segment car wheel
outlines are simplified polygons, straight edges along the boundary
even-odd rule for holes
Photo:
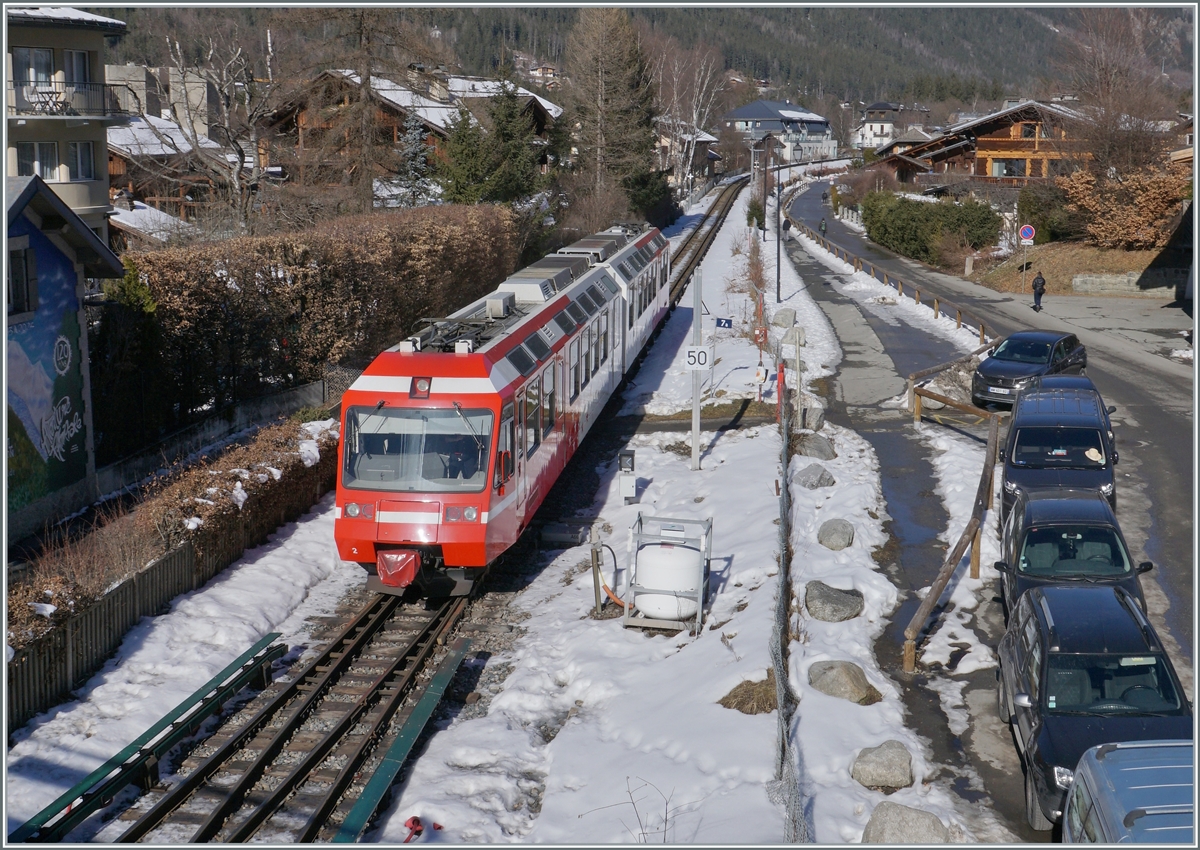
[[[1030,827],[1037,831],[1047,831],[1053,828],[1053,823],[1043,814],[1038,800],[1031,766],[1027,766],[1025,778],[1025,790],[1027,814],[1027,820]]]
[[[997,709],[999,717],[1002,723],[1009,723],[1011,719],[1011,712],[1008,707],[1007,698],[1002,669],[997,667]]]

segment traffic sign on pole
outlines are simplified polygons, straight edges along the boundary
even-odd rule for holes
[[[1033,244],[1036,231],[1032,225],[1025,224],[1018,230],[1022,245],[1029,245]]]

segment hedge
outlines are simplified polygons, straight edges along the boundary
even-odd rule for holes
[[[871,192],[862,201],[863,221],[869,237],[877,243],[904,256],[930,263],[938,263],[938,245],[945,234],[958,235],[965,244],[976,250],[997,243],[1002,219],[988,205],[971,201],[959,203],[946,201],[930,203],[903,198],[889,192]]]
[[[487,292],[516,267],[519,239],[513,214],[507,207],[446,205],[343,218],[317,230],[126,254],[127,279],[106,289],[111,306],[102,314],[92,362],[99,459],[109,462],[235,402],[322,378],[325,363],[364,362],[408,333],[420,318],[445,315]]]

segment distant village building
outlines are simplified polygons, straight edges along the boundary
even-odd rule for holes
[[[126,34],[126,23],[70,7],[6,8],[8,83],[6,112],[7,126],[6,175],[41,178],[102,240],[107,238],[106,214],[110,211],[105,128],[128,121],[130,112],[118,101],[116,87],[105,82],[105,38]]]
[[[876,102],[862,110],[860,125],[851,132],[851,147],[856,149],[875,150],[889,143],[898,136],[910,129],[923,127],[928,118],[929,109],[916,105],[907,107],[902,103]]]
[[[1019,187],[1031,180],[1045,180],[1071,167],[1071,163],[1080,155],[1066,129],[1069,122],[1081,120],[1081,114],[1060,104],[1020,101],[988,115],[961,121],[927,141],[914,143],[903,150],[888,151],[877,166],[891,170],[900,182],[936,184],[955,178]]]
[[[830,124],[825,118],[788,101],[775,101],[759,100],[728,113],[720,119],[722,124],[739,132],[749,142],[758,142],[769,135],[782,146],[782,157],[784,162],[802,162],[834,158],[837,154],[837,146]]]

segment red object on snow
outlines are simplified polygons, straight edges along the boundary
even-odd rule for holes
[[[411,816],[405,823],[405,827],[411,830],[402,843],[408,843],[423,833],[424,827],[418,816]]]

